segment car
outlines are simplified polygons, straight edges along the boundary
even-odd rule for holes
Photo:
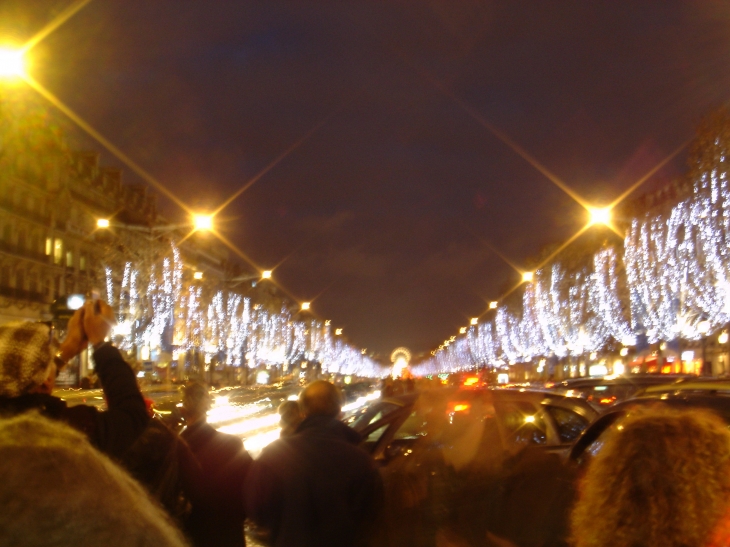
[[[379,399],[350,416],[346,422],[363,436],[362,446],[383,466],[397,454],[404,454],[418,441],[436,433],[434,427],[442,428],[437,433],[442,442],[454,442],[470,422],[479,422],[484,426],[489,419],[494,420],[494,429],[498,434],[499,449],[512,452],[524,445],[543,446],[553,452],[564,451],[599,414],[595,409],[580,398],[550,392],[524,389],[478,389],[444,388]]]
[[[598,408],[604,408],[622,400],[628,399],[643,389],[649,386],[670,384],[697,378],[693,375],[681,374],[633,374],[617,376],[568,379],[550,384],[550,388],[569,394],[579,394],[592,404]]]
[[[642,407],[664,405],[675,408],[701,408],[710,410],[716,413],[730,426],[730,383],[726,380],[718,382],[686,382],[653,388],[636,397],[616,404],[605,412],[585,430],[566,454],[568,464],[580,468],[584,467],[602,448],[608,435],[620,426],[622,420],[633,411]],[[716,389],[722,386],[726,389]]]
[[[434,389],[378,399],[351,415],[346,422],[362,435],[362,447],[373,455],[385,481],[384,521],[374,545],[410,545],[433,544],[438,534],[456,534],[469,544],[483,544],[486,532],[527,541],[526,535],[539,533],[549,538],[565,535],[564,529],[555,529],[551,523],[562,521],[550,514],[562,496],[561,477],[563,454],[598,415],[596,409],[582,399],[548,391],[537,391],[526,388],[511,389],[463,388]],[[514,525],[502,517],[501,507],[519,507],[519,523]],[[534,513],[532,520],[541,526],[524,527],[524,510]]]

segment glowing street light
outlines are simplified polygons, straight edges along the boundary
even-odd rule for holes
[[[24,77],[26,73],[26,64],[23,50],[19,49],[2,48],[0,51],[0,78],[7,78]]]
[[[311,304],[310,302],[302,302],[301,305],[301,310],[306,311],[306,310],[310,310]]]
[[[526,271],[528,272],[523,272],[522,277],[522,281],[528,283],[533,281],[534,273],[530,271]]]
[[[460,334],[465,334],[467,331],[467,327],[461,327],[459,330]]]
[[[199,271],[195,271],[193,275],[194,279],[198,280],[202,280],[203,278],[203,272]]]
[[[611,221],[611,207],[597,208],[589,207],[588,210],[590,217],[590,225],[600,224],[609,225]]]
[[[343,331],[343,329],[342,328],[339,328],[335,329],[335,335],[338,336],[342,335]]]
[[[195,230],[202,231],[207,231],[213,229],[213,215],[207,215],[197,214],[193,216],[193,222]]]
[[[109,219],[104,218],[100,218],[99,220],[98,218],[96,223],[98,228],[108,228],[110,227],[110,223]]]
[[[491,301],[489,304],[489,309],[497,309],[498,305],[498,302],[496,301]]]
[[[730,338],[730,336],[727,331],[723,331],[718,337],[718,343],[722,344],[726,344]]]
[[[474,326],[478,324],[478,318],[474,317],[476,318],[472,318],[470,322],[471,325]]]
[[[272,271],[270,270],[266,270],[262,272],[261,277],[263,279],[271,279],[272,275]]]

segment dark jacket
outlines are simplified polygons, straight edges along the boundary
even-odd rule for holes
[[[204,421],[187,428],[181,433],[181,437],[186,441],[202,468],[202,500],[195,502],[186,527],[194,545],[198,547],[240,547],[244,545],[243,525],[245,518],[243,504],[242,485],[251,463],[251,458],[243,448],[243,444],[240,438],[219,432]]]
[[[118,350],[109,344],[104,344],[94,352],[93,357],[109,410],[101,411],[94,407],[83,405],[68,407],[62,399],[51,395],[38,393],[28,394],[13,398],[0,398],[0,415],[9,416],[32,410],[37,410],[47,417],[65,422],[74,428],[85,433],[93,445],[119,461],[144,429],[149,420],[144,401],[131,368],[124,360]]]
[[[382,480],[369,455],[356,446],[360,436],[338,420],[324,416],[310,416],[301,423],[294,435],[277,440],[264,449],[260,457],[252,463],[244,488],[247,513],[257,524],[271,531],[273,546],[299,547],[347,547],[367,544],[382,497]]]

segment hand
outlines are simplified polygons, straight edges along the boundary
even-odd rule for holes
[[[84,327],[84,319],[85,311],[83,307],[75,312],[68,322],[67,334],[60,346],[60,354],[62,360],[67,362],[87,348],[89,342]]]
[[[83,310],[84,310],[83,319],[84,329],[89,342],[95,346],[103,342],[109,335],[112,329],[116,324],[115,315],[112,308],[107,303],[100,300],[87,300],[84,305]]]

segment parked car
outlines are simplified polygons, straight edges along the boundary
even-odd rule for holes
[[[554,383],[549,387],[566,393],[579,394],[592,404],[598,408],[604,408],[618,402],[629,398],[648,386],[665,385],[697,378],[693,375],[681,374],[633,374],[611,377],[599,377],[570,379]]]
[[[586,429],[567,453],[568,464],[583,468],[600,450],[604,444],[606,437],[620,425],[622,420],[633,410],[651,405],[666,405],[676,408],[703,408],[716,412],[730,427],[730,382],[725,380],[717,382],[698,381],[692,382],[684,382],[667,386],[648,388],[644,394],[617,404],[611,407]]]
[[[347,422],[364,437],[363,446],[381,464],[386,464],[395,455],[406,453],[414,443],[438,432],[439,441],[455,442],[465,427],[475,423],[485,424],[491,419],[494,423],[494,429],[499,435],[498,447],[502,450],[511,452],[525,445],[543,446],[554,452],[565,450],[598,415],[597,410],[580,398],[556,393],[532,390],[455,389],[449,388],[379,399],[348,418]]]
[[[564,520],[552,515],[553,507],[562,507],[563,482],[571,483],[563,475],[562,455],[598,415],[597,410],[580,398],[526,389],[444,388],[376,400],[345,420],[363,435],[363,446],[381,467],[386,487],[384,519],[376,545],[432,545],[438,535],[456,535],[468,544],[483,545],[487,531],[523,544],[537,538],[537,534],[548,538],[565,536],[566,531],[553,525],[564,526]],[[507,508],[520,515],[517,520],[504,518]],[[526,512],[531,514],[529,528],[523,522]]]

